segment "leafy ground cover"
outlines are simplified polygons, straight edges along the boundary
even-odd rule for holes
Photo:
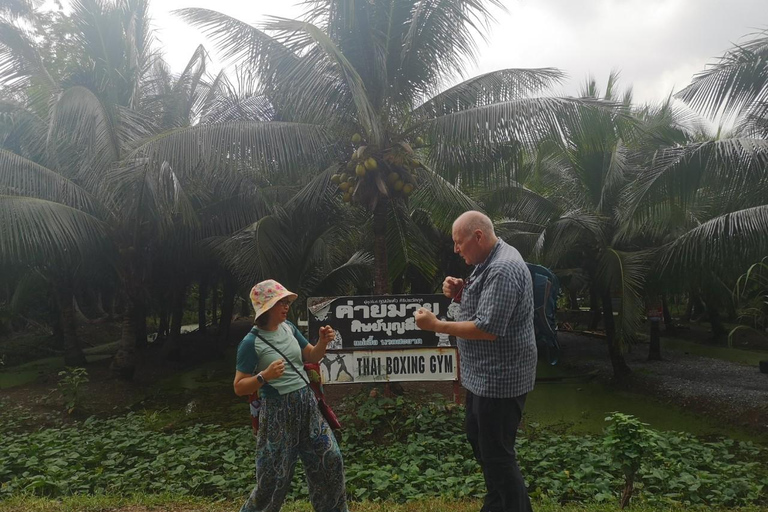
[[[59,500],[31,497],[14,498],[0,503],[0,512],[196,512],[230,512],[239,508],[241,502],[226,500],[214,500],[182,496],[164,495],[139,495],[128,497],[102,496],[77,496],[64,498]],[[389,502],[355,502],[350,509],[354,512],[476,512],[481,506],[480,500],[463,500],[459,501],[437,498],[400,504]],[[549,502],[534,502],[534,509],[538,512],[616,512],[616,505],[590,503],[586,504],[573,503],[561,504]],[[634,512],[690,512],[695,511],[720,512],[760,512],[766,510],[756,506],[743,507],[738,509],[715,507],[676,506],[662,507],[640,505],[631,507]],[[283,508],[282,512],[312,512],[311,506],[305,502],[296,501],[287,503]]]
[[[107,419],[96,419],[30,432],[23,427],[27,421],[16,407],[4,400],[0,412],[6,434],[0,449],[0,499],[7,500],[27,495],[54,498],[78,495],[171,495],[177,497],[197,496],[212,500],[236,500],[243,498],[253,485],[253,440],[247,426],[230,428],[205,423],[171,429],[157,413],[131,413]],[[346,462],[347,487],[351,499],[360,502],[407,502],[440,499],[453,501],[476,500],[483,492],[483,479],[463,435],[461,408],[437,398],[419,403],[402,398],[371,398],[363,394],[351,397],[342,420],[346,429],[339,435]],[[727,439],[703,440],[687,434],[647,430],[649,443],[636,475],[633,502],[650,506],[768,506],[768,456],[764,447]],[[609,435],[570,435],[528,424],[518,441],[519,460],[535,500],[544,503],[617,503],[624,484],[622,461],[616,458],[616,438]],[[297,472],[291,497],[302,502],[307,493]]]

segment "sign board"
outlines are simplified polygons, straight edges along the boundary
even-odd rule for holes
[[[442,381],[458,379],[458,370],[457,349],[450,348],[433,348],[397,350],[374,350],[340,351],[328,353],[320,363],[321,372],[324,384],[408,381]]]
[[[433,312],[441,319],[457,320],[460,306],[441,294],[427,295],[351,296],[341,297],[309,298],[307,302],[308,312],[308,327],[309,341],[313,344],[317,342],[318,330],[321,325],[330,325],[336,332],[336,337],[328,346],[329,351],[353,351],[398,350],[424,348],[451,347],[456,345],[455,337],[419,329],[415,324],[414,312],[422,306]]]

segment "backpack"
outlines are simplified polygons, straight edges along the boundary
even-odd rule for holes
[[[560,350],[557,334],[557,324],[556,319],[557,301],[560,289],[559,280],[548,268],[539,265],[526,263],[532,278],[534,303],[534,328],[536,341],[546,348],[548,361],[552,365],[557,364]]]

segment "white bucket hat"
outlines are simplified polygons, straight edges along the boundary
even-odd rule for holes
[[[291,292],[276,281],[270,279],[258,283],[251,289],[250,298],[255,312],[255,316],[254,320],[269,310],[279,301],[287,297],[294,301],[298,297],[296,293]]]

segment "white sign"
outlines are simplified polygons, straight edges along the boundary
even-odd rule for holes
[[[397,381],[442,381],[458,379],[458,362],[456,348],[426,348],[422,349],[390,350],[343,351],[328,353],[320,363],[323,383],[328,384]]]

